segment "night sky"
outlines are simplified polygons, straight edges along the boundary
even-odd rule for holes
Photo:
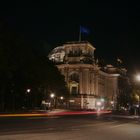
[[[123,65],[127,67],[128,71],[131,73],[135,73],[140,71],[140,50],[139,52],[140,44],[140,8],[140,3],[130,3],[127,1],[107,1],[83,0],[79,1],[67,0],[57,0],[49,2],[48,0],[44,1],[39,1],[28,1],[28,3],[23,3],[20,1],[12,2],[7,5],[6,3],[0,7],[1,11],[1,23],[8,24],[8,27],[15,32],[18,32],[29,38],[33,40],[43,40],[52,46],[52,49],[68,41],[78,41],[79,35],[79,29],[80,25],[84,26],[90,30],[90,33],[87,35],[83,35],[82,40],[88,40],[96,49],[95,56],[106,61],[106,63],[115,63],[118,57],[123,60]]]

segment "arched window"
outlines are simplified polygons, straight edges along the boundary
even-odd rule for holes
[[[76,73],[74,73],[70,75],[69,79],[72,81],[79,82],[79,75]]]

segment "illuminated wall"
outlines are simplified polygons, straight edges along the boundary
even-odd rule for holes
[[[117,77],[120,75],[112,72],[110,73],[101,70],[101,69],[95,61],[94,54],[95,48],[88,42],[70,42],[58,47],[56,47],[49,55],[49,59],[55,62],[57,67],[60,71],[65,77],[65,81],[67,82],[70,93],[71,94],[77,94],[81,99],[81,107],[85,106],[84,105],[84,99],[88,102],[87,104],[87,108],[94,108],[95,106],[95,99],[103,97],[104,98],[108,98],[111,100],[117,93]],[[114,67],[113,69],[110,65],[106,68],[109,69],[109,68],[114,70]]]

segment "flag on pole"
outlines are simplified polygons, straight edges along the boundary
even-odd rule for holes
[[[80,33],[90,34],[89,33],[89,29],[85,27],[81,26],[80,27]]]
[[[79,41],[81,41],[81,37],[82,35],[80,34],[89,34],[90,32],[88,28],[81,26],[80,25],[79,37]]]

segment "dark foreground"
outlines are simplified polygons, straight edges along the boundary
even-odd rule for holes
[[[59,116],[40,116],[32,117],[28,116],[24,117],[1,117],[0,120],[0,140],[140,140],[140,124],[139,120],[123,118],[115,118],[110,115],[99,115],[101,116],[90,114],[86,115],[81,115]]]

